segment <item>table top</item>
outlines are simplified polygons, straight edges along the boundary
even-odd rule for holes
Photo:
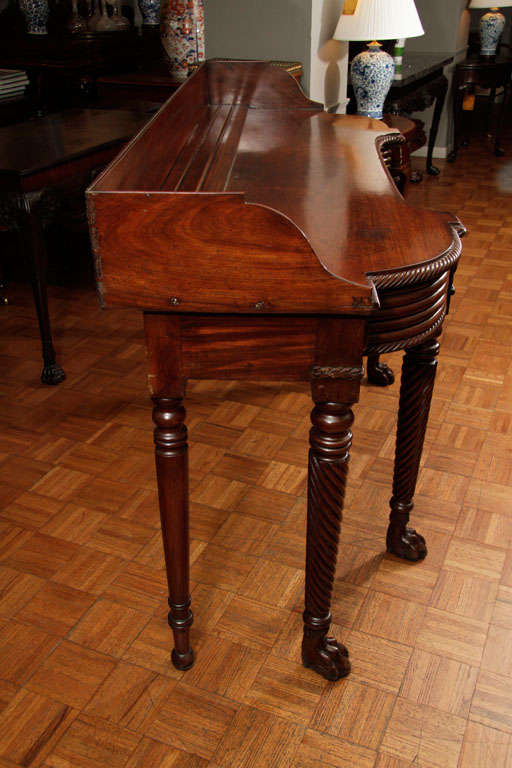
[[[457,69],[463,69],[467,68],[472,69],[485,69],[497,66],[512,66],[512,57],[510,56],[499,55],[495,56],[482,56],[478,53],[470,55],[462,61],[457,63]]]
[[[425,77],[453,61],[453,55],[448,53],[423,53],[405,52],[404,59],[402,65],[402,71],[400,75],[396,75],[393,80],[392,88],[401,88]]]
[[[308,100],[287,74],[262,62],[233,63],[214,61],[201,67],[88,190],[97,258],[103,265],[102,291],[105,299],[153,309],[169,309],[169,296],[179,296],[187,311],[227,311],[254,306],[266,295],[270,311],[335,312],[347,306],[371,310],[372,300],[368,274],[420,265],[447,252],[454,242],[449,216],[407,207],[383,166],[377,146],[391,130],[381,122],[363,117],[326,114],[320,105]]]
[[[113,110],[73,109],[33,120],[0,128],[0,171],[26,176],[109,147],[129,139],[148,119],[147,114],[137,110]]]

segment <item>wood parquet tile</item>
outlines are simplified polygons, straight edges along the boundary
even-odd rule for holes
[[[98,309],[93,287],[49,289],[56,350],[69,378],[55,389],[39,384],[40,347],[29,287],[9,286],[9,305],[1,307],[0,381],[0,768],[438,768],[512,768],[512,298],[512,134],[507,135],[507,156],[496,159],[483,144],[463,149],[454,166],[440,161],[441,175],[409,188],[409,204],[456,212],[469,228],[445,331],[413,517],[429,544],[428,559],[413,566],[385,553],[384,544],[393,460],[399,378],[386,390],[363,385],[355,419],[352,458],[333,601],[334,633],[350,648],[353,673],[333,686],[300,665],[301,618],[304,571],[306,464],[310,401],[307,385],[276,382],[190,381],[187,403],[190,436],[193,630],[197,660],[190,672],[177,672],[169,660],[170,633],[166,617],[166,586],[152,454],[151,406],[145,388],[145,356],[141,317],[131,311]],[[401,355],[386,358],[399,375]]]
[[[83,708],[101,683],[115,668],[115,662],[110,657],[64,640],[61,644],[57,645],[55,649],[36,670],[25,685],[27,689],[77,709]]]

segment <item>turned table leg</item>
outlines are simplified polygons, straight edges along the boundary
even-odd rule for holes
[[[439,79],[439,88],[437,92],[434,111],[431,128],[429,134],[426,167],[427,173],[434,176],[439,175],[440,171],[432,162],[432,158],[442,113],[448,88],[448,79],[444,76]]]
[[[507,80],[504,86],[504,91],[497,124],[496,127],[494,150],[495,155],[499,157],[503,156],[505,153],[501,145],[501,137],[504,119],[505,114],[508,112],[511,91],[510,80]]]
[[[317,403],[311,414],[312,426],[310,436],[308,491],[308,511],[306,561],[306,584],[302,657],[304,665],[313,669],[330,680],[337,680],[350,672],[347,649],[328,634],[331,620],[330,605],[337,558],[338,545],[352,434],[350,428],[353,421],[353,414],[348,404],[332,403]]]
[[[189,643],[189,629],[194,618],[190,609],[189,576],[189,525],[188,502],[188,451],[185,418],[186,413],[181,399],[154,397],[153,419],[156,426],[154,434],[156,465],[162,534],[169,591],[169,624],[173,631],[175,647],[172,652],[172,660],[175,667],[181,670],[185,670],[191,667],[194,661],[194,655]]]
[[[393,483],[393,495],[390,502],[391,509],[390,520],[386,541],[388,551],[400,557],[414,561],[423,559],[428,554],[424,538],[407,526],[411,512],[430,407],[437,365],[437,357],[439,350],[439,343],[435,338],[407,351],[403,362],[397,432],[394,476]]]

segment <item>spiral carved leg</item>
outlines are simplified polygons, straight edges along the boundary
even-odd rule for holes
[[[185,671],[193,665],[194,655],[189,643],[189,629],[194,618],[190,609],[189,578],[189,531],[188,508],[188,467],[187,430],[185,424],[185,410],[180,399],[154,398],[153,420],[156,426],[154,433],[155,450],[162,533],[169,590],[169,624],[173,630],[175,647],[172,652],[172,660],[175,667]]]
[[[391,509],[390,520],[386,542],[388,551],[407,560],[415,561],[423,559],[428,554],[424,538],[414,530],[407,527],[417,480],[430,407],[437,365],[437,357],[439,350],[439,343],[433,339],[406,352],[403,361],[396,445],[395,464],[393,487],[393,495],[390,502]]]
[[[385,363],[380,361],[378,354],[370,353],[367,359],[367,379],[370,384],[378,386],[388,386],[394,383],[395,378],[392,369]]]
[[[306,560],[306,585],[302,655],[304,666],[310,667],[329,680],[336,680],[347,675],[351,669],[346,648],[328,635],[331,620],[330,605],[335,572],[349,457],[352,435],[350,428],[353,421],[353,414],[347,404],[322,403],[316,405],[311,414],[313,426],[310,433],[308,492],[308,518]]]

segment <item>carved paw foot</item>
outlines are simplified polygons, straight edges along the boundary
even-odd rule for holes
[[[62,368],[55,363],[46,364],[45,365],[41,374],[41,379],[42,383],[50,385],[54,385],[58,384],[63,381],[66,377],[66,375]]]
[[[424,537],[411,528],[392,528],[391,525],[388,529],[386,542],[387,546],[387,551],[397,556],[410,561],[418,561],[424,559],[427,554],[427,549]]]
[[[319,638],[309,637],[306,630],[303,641],[302,650],[302,660],[305,667],[310,668],[330,681],[335,681],[349,674],[351,667],[348,657],[348,652],[345,646],[338,642],[332,637],[320,636]]]
[[[370,384],[378,386],[389,386],[394,383],[395,378],[392,370],[386,363],[380,362],[374,365],[368,360],[367,369],[367,377]]]
[[[171,656],[172,662],[176,669],[184,671],[189,669],[193,666],[195,658],[193,650],[191,649],[184,653],[181,653],[173,649]]]

